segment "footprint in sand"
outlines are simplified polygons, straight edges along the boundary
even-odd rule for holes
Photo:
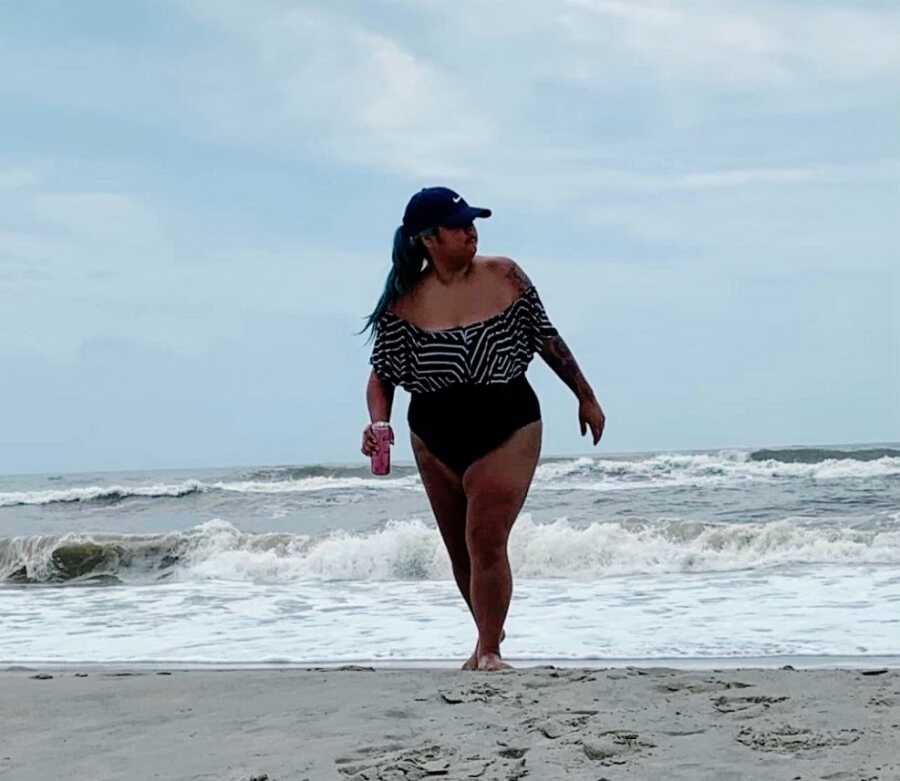
[[[559,738],[569,738],[574,737],[577,741],[581,736],[581,731],[599,711],[595,710],[581,710],[577,711],[552,712],[527,718],[520,722],[527,732],[536,732],[551,740],[555,740]]]
[[[529,747],[522,747],[512,746],[498,739],[497,744],[502,747],[498,751],[498,755],[504,758],[513,759],[520,759],[529,751]]]
[[[499,687],[486,682],[480,682],[439,690],[439,694],[443,701],[449,704],[455,704],[473,702],[489,702],[495,699],[508,699],[511,695],[508,689]]]
[[[584,753],[588,758],[605,766],[625,764],[629,759],[633,758],[645,749],[655,748],[656,744],[646,740],[641,740],[637,732],[623,730],[610,730],[595,735],[582,738],[581,743]]]
[[[433,775],[444,775],[456,757],[457,751],[437,745],[430,745],[412,749],[406,748],[401,744],[389,744],[358,747],[347,755],[336,758],[335,763],[339,772],[355,781],[371,781],[394,778],[417,779]]]
[[[692,694],[700,694],[717,692],[723,690],[749,688],[753,685],[737,681],[728,681],[711,678],[700,681],[695,681],[687,683],[668,683],[660,684],[654,687],[658,691],[665,693],[673,693],[684,692]]]
[[[575,669],[567,670],[562,670],[547,668],[534,668],[538,671],[522,682],[523,688],[530,689],[556,687],[570,683],[592,682],[596,680],[596,671]]]
[[[776,697],[762,695],[757,696],[739,697],[731,697],[721,696],[712,700],[714,708],[721,713],[733,713],[743,711],[755,711],[747,715],[751,717],[758,715],[770,708],[772,704],[782,702],[790,698],[786,696]]]
[[[365,762],[354,762],[355,756],[337,758],[338,771],[352,781],[415,781],[435,777],[466,779],[481,779],[485,781],[517,781],[526,775],[525,758],[500,755],[497,759],[477,754],[462,756],[456,748],[437,745],[427,745],[422,747],[389,751],[378,756],[372,756]],[[377,752],[380,747],[357,748],[356,754]]]
[[[849,728],[832,731],[816,731],[785,724],[766,730],[758,730],[748,726],[741,729],[735,739],[753,750],[789,753],[800,750],[808,750],[826,747],[843,746],[851,744],[859,740],[862,734],[860,730]]]

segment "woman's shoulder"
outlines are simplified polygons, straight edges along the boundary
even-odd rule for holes
[[[525,272],[517,262],[511,258],[506,256],[497,256],[485,259],[490,262],[493,270],[511,290],[514,296],[517,297],[525,292],[532,287],[532,282]]]
[[[412,297],[409,291],[395,298],[385,310],[387,315],[403,320],[407,320],[411,311],[410,304]]]
[[[532,286],[531,281],[519,265],[509,256],[478,256],[474,262],[479,266],[478,285],[487,285],[501,293],[499,297],[514,301]],[[409,322],[416,322],[420,311],[429,308],[428,303],[431,298],[428,280],[422,279],[419,284],[394,299],[386,311],[390,316]],[[432,291],[438,295],[443,296],[443,291]]]

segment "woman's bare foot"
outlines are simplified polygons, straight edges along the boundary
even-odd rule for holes
[[[462,670],[478,670],[479,643],[476,641],[476,647],[472,654],[462,667]],[[505,630],[501,630],[500,641],[502,643],[506,635]]]
[[[479,656],[476,669],[480,671],[496,671],[513,669],[511,665],[502,661],[499,655],[491,653],[487,653]]]

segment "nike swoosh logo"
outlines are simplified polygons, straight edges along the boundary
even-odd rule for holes
[[[458,197],[452,198],[453,203],[457,203],[461,200],[461,196],[456,196]]]

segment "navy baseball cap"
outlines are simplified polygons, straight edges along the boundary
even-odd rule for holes
[[[414,236],[427,229],[439,226],[448,227],[458,227],[471,223],[476,217],[487,218],[493,213],[489,209],[469,206],[463,198],[451,189],[443,187],[424,188],[412,196],[406,207],[403,219],[403,228],[409,236]]]

